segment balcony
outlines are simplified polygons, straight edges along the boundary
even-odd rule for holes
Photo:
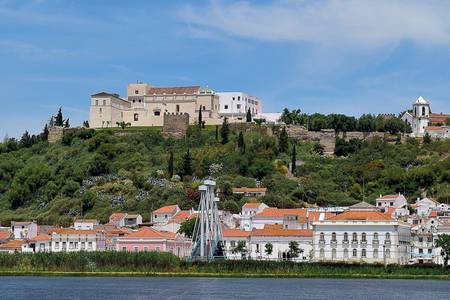
[[[379,243],[379,241],[377,238],[375,241],[375,238],[372,242],[373,247],[378,247]]]
[[[352,240],[351,243],[352,248],[357,248],[358,246],[358,241],[356,240]]]
[[[336,241],[331,241],[330,244],[331,248],[337,248],[337,241],[335,240]]]
[[[349,241],[348,240],[344,240],[342,243],[342,247],[344,248],[348,248],[349,246]]]
[[[386,240],[385,239],[384,244],[386,247],[390,247],[391,245],[391,241],[390,240]]]
[[[367,246],[367,240],[361,240],[361,247],[366,248]]]
[[[325,240],[319,240],[319,247],[324,248],[325,246]]]

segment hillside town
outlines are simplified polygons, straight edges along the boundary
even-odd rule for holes
[[[401,194],[391,195],[380,195],[375,201],[376,205],[362,202],[346,207],[318,207],[285,209],[268,206],[257,199],[267,191],[264,187],[255,188],[235,187],[233,193],[244,193],[250,202],[243,205],[241,213],[234,214],[220,209],[219,216],[222,229],[222,241],[225,258],[235,260],[244,259],[307,262],[348,262],[390,264],[444,264],[441,249],[434,244],[441,234],[450,234],[450,206],[444,203],[439,203],[429,198],[416,199],[412,204]],[[176,205],[168,205],[150,212],[147,221],[142,215],[123,212],[112,213],[107,224],[100,224],[98,220],[88,219],[76,219],[71,227],[65,228],[49,226],[31,221],[23,222],[11,222],[11,226],[0,228],[0,252],[12,253],[102,251],[128,251],[132,252],[149,251],[169,252],[181,258],[187,259],[191,256],[193,243],[191,236],[181,232],[180,228],[184,222],[197,220],[199,212],[193,208],[189,210],[182,210]]]

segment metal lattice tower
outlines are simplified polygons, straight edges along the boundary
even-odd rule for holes
[[[218,212],[218,206],[219,198],[215,197],[214,193],[215,181],[209,180],[205,180],[203,185],[200,186],[199,189],[201,196],[200,202],[198,210],[198,215],[195,226],[193,237],[194,242],[191,256],[192,259],[205,260],[212,260],[216,258],[224,258],[222,238],[222,230]]]

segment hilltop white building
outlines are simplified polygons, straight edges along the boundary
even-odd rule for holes
[[[219,114],[222,118],[226,117],[231,120],[245,121],[247,112],[249,109],[253,118],[262,112],[262,107],[261,100],[257,97],[241,92],[218,92],[217,94],[219,97]]]

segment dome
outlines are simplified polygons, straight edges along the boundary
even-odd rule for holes
[[[421,96],[413,103],[417,105],[418,104],[423,105],[427,105],[429,104],[427,100],[426,100]]]

